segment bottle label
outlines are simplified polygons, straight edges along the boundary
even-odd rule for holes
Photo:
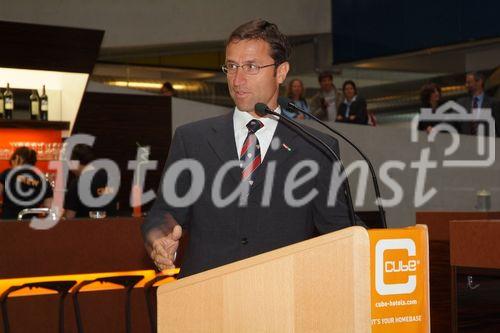
[[[13,99],[11,98],[5,98],[5,109],[8,110],[13,110],[14,102],[13,104]]]
[[[41,111],[48,111],[48,101],[45,101],[45,100],[41,102]]]
[[[38,117],[39,113],[39,102],[37,101],[32,101],[31,104],[31,114],[33,115],[37,115]]]
[[[3,114],[4,112],[4,100],[2,99],[0,99],[0,114]]]

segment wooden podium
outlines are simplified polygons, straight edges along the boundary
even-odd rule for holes
[[[370,305],[370,243],[367,231],[360,227],[352,227],[279,249],[198,274],[158,287],[158,332],[364,332],[371,332]]]

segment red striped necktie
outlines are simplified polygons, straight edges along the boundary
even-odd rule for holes
[[[253,119],[247,123],[248,133],[243,145],[241,152],[240,157],[242,172],[242,180],[252,181],[252,175],[253,173],[261,163],[260,145],[257,137],[255,133],[264,126],[259,120]]]

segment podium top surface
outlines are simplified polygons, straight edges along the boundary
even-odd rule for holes
[[[369,255],[369,236],[366,229],[358,226],[354,226],[320,236],[265,253],[229,264],[221,267],[216,268],[180,279],[174,283],[166,284],[159,287],[158,291],[158,295],[169,292],[176,289],[183,288],[187,286],[218,277],[267,262],[312,248],[324,245],[328,243],[348,238],[353,238],[354,244],[366,247],[368,250],[367,254]]]

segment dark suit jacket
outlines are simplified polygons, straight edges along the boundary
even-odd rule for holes
[[[493,98],[485,94],[484,97],[483,102],[481,106],[483,108],[491,108],[492,115],[495,120],[495,127],[496,137],[500,137],[500,109],[497,101]],[[458,100],[457,103],[461,105],[465,108],[471,113],[472,111],[472,104],[473,96],[468,96]],[[473,124],[470,122],[461,122],[459,129],[460,134],[473,134]]]
[[[289,128],[280,121],[273,136],[282,142],[276,151],[269,147],[262,163],[255,172],[255,180],[248,197],[248,206],[239,208],[238,200],[223,208],[216,207],[212,199],[212,184],[218,171],[225,162],[238,160],[235,141],[232,114],[193,123],[180,127],[176,130],[170,150],[165,169],[169,168],[174,162],[187,158],[198,160],[204,168],[205,176],[205,187],[197,201],[189,207],[174,207],[166,202],[159,193],[157,198],[143,227],[144,235],[165,223],[165,214],[171,214],[182,227],[189,230],[189,241],[181,268],[180,278],[186,276],[308,239],[319,233],[326,233],[338,230],[350,225],[343,192],[339,193],[336,205],[332,207],[326,207],[332,164],[327,154]],[[318,195],[307,204],[300,207],[290,207],[285,201],[283,189],[286,177],[294,165],[305,160],[315,160],[320,166],[318,175],[293,191],[294,198],[302,198],[314,188],[318,189]],[[238,166],[231,169],[222,182],[221,193],[224,199],[240,184],[241,170]],[[267,208],[261,205],[264,190],[264,178],[266,170],[272,163],[276,164],[270,204]],[[179,196],[185,195],[193,179],[188,172],[183,172],[177,180],[176,189]],[[338,145],[335,139],[311,129],[333,148],[338,152]],[[302,169],[298,176],[305,174],[307,170]],[[175,186],[169,180],[166,186]]]
[[[347,106],[344,102],[341,103],[338,109],[338,115],[341,115],[343,118],[343,120],[335,120],[341,122],[358,124],[367,125],[368,123],[368,116],[366,100],[358,95],[355,101],[352,102],[349,111],[349,115],[354,115],[357,117],[353,120],[350,120],[348,116],[346,116]]]
[[[443,120],[439,121],[429,121],[420,119],[419,123],[418,124],[418,130],[420,130],[425,131],[429,126],[433,127],[444,123],[448,124],[452,126],[460,133],[460,130],[461,126],[460,122],[446,121]],[[422,113],[422,109],[425,108],[431,108],[431,106],[429,105],[421,105],[419,112]],[[432,113],[436,113],[436,109],[432,109]],[[441,101],[438,105],[438,109],[442,104]]]

